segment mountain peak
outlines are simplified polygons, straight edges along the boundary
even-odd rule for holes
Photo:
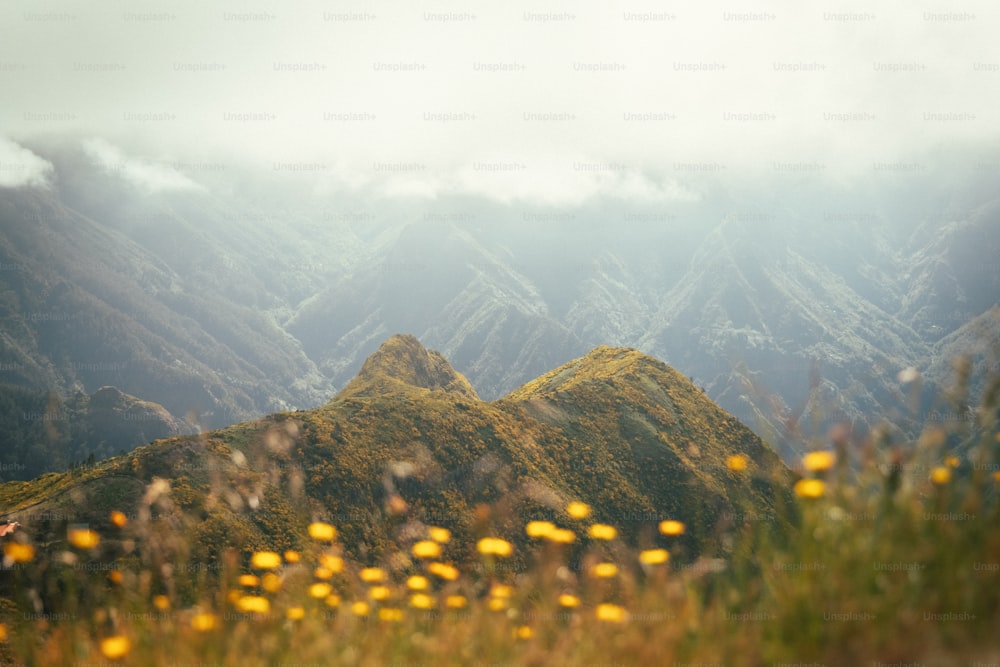
[[[389,338],[373,353],[367,358],[357,376],[339,393],[338,397],[386,394],[404,392],[415,389],[441,390],[474,400],[480,399],[466,378],[455,370],[439,352],[425,348],[412,334],[396,334]]]

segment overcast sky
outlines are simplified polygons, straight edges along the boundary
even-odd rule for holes
[[[0,9],[0,186],[37,185],[50,177],[47,164],[20,147],[40,135],[72,134],[95,163],[153,189],[198,188],[198,170],[229,162],[347,187],[370,186],[387,195],[483,194],[496,199],[575,204],[597,193],[652,201],[689,198],[684,184],[690,176],[748,170],[763,174],[815,173],[835,178],[920,168],[941,147],[995,147],[1000,133],[1000,6],[993,0],[838,2],[493,3],[179,2],[5,0]]]

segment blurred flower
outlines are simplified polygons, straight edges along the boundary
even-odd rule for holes
[[[35,557],[35,549],[33,545],[16,542],[6,542],[3,547],[5,560],[15,563],[23,563],[30,562]]]
[[[320,541],[331,541],[335,539],[337,535],[337,531],[335,527],[330,524],[322,522],[313,522],[308,527],[308,534],[313,540]]]
[[[7,641],[8,637],[8,630],[6,624],[0,622],[0,643]]]
[[[286,550],[283,555],[285,562],[291,564],[295,564],[300,562],[301,557],[298,551],[292,550]]]
[[[369,589],[368,594],[371,599],[381,601],[388,599],[391,595],[391,591],[389,587],[382,585],[378,585]]]
[[[567,505],[566,510],[570,517],[580,520],[584,519],[590,516],[591,512],[590,506],[585,503],[577,501],[573,501]]]
[[[100,650],[103,656],[110,660],[117,660],[122,658],[127,655],[131,647],[130,641],[127,637],[120,635],[103,638],[100,642]]]
[[[119,570],[112,570],[108,576],[109,580],[116,584],[121,584],[124,578],[123,573]]]
[[[339,573],[343,570],[344,564],[343,558],[330,554],[321,554],[318,559],[320,567],[324,568],[334,574]]]
[[[516,637],[520,639],[525,640],[529,639],[533,636],[533,632],[530,626],[522,625],[516,629]]]
[[[218,618],[215,614],[201,612],[194,615],[191,619],[191,626],[195,631],[202,632],[207,632],[212,630],[218,625]]]
[[[939,467],[934,468],[931,472],[930,478],[933,483],[940,486],[948,483],[951,479],[951,471],[948,467]]]
[[[100,542],[100,535],[95,531],[88,528],[70,528],[67,533],[67,540],[75,547],[81,549],[92,549],[98,546]]]
[[[617,535],[617,530],[615,527],[605,524],[594,524],[589,527],[588,532],[589,536],[594,539],[608,541],[616,539]]]
[[[595,564],[591,569],[591,575],[600,578],[610,578],[616,576],[618,572],[618,568],[614,563],[606,562]]]
[[[534,538],[543,538],[548,536],[556,529],[555,525],[548,521],[529,521],[525,527],[525,531],[528,536]]]
[[[378,616],[381,621],[388,622],[399,622],[403,620],[403,610],[398,608],[383,608],[378,611]],[[365,614],[357,614],[361,616]]]
[[[569,594],[561,594],[558,598],[558,602],[560,606],[568,608],[574,608],[580,605],[580,599],[576,596]]]
[[[115,510],[110,513],[110,520],[112,524],[119,528],[123,527],[127,524],[128,520],[126,515],[122,511]]]
[[[794,493],[801,498],[814,499],[822,497],[825,493],[825,484],[822,480],[814,479],[800,479],[793,487]]]
[[[563,544],[568,544],[574,542],[576,538],[575,533],[568,529],[556,529],[545,536],[548,541]]]
[[[267,572],[261,578],[261,587],[266,591],[272,593],[276,593],[281,590],[282,581],[280,576],[272,572]]]
[[[509,585],[497,584],[493,584],[490,591],[490,596],[501,598],[510,598],[513,592],[513,588]]]
[[[406,582],[407,588],[411,590],[419,591],[426,590],[430,584],[425,576],[415,575],[409,577]]]
[[[443,544],[445,544],[449,542],[451,538],[451,533],[448,529],[439,527],[428,527],[428,533],[429,537],[436,542]]]
[[[170,602],[169,598],[165,595],[155,595],[152,600],[154,607],[161,611],[167,611],[170,607]]]
[[[684,534],[686,530],[686,526],[683,522],[675,520],[664,520],[659,525],[659,532],[664,535],[673,536],[678,536]]]
[[[383,581],[385,578],[385,572],[381,568],[373,567],[363,568],[358,574],[361,580],[367,583],[373,583]]]
[[[439,557],[442,551],[440,544],[438,542],[430,540],[423,540],[414,544],[412,548],[412,554],[418,558],[431,559]]]
[[[657,565],[666,563],[669,559],[669,552],[664,549],[649,549],[641,552],[639,556],[640,562],[645,565]]]
[[[258,576],[251,574],[243,574],[238,578],[238,582],[241,586],[248,587],[255,587],[260,585],[260,579]]]
[[[303,607],[299,606],[294,606],[286,609],[286,618],[290,620],[299,620],[303,619],[305,615],[305,611]]]
[[[434,599],[429,595],[422,593],[416,593],[412,595],[411,594],[409,602],[410,606],[420,609],[432,609],[434,606]]]
[[[309,596],[315,599],[326,599],[332,592],[332,587],[330,584],[323,582],[317,582],[310,585],[308,591]]]
[[[253,554],[251,558],[251,566],[256,569],[270,570],[279,568],[282,564],[281,556],[278,553],[270,551],[260,551]]]
[[[464,608],[467,604],[467,599],[462,595],[450,595],[446,597],[445,602],[446,607],[456,609],[460,608]]]
[[[351,612],[356,616],[365,616],[369,614],[370,608],[367,602],[361,601],[357,601],[351,604]]]
[[[507,599],[505,598],[491,597],[488,602],[488,608],[492,611],[501,611],[507,608]]]
[[[958,457],[954,456],[946,457],[944,461],[946,466],[950,468],[956,468],[960,465],[960,461]]]
[[[812,472],[820,472],[829,470],[836,463],[836,458],[833,452],[826,450],[808,452],[803,457],[802,462],[805,469]]]
[[[484,555],[494,555],[502,557],[506,557],[511,555],[513,548],[510,543],[500,538],[487,537],[479,540],[477,544],[477,548],[478,552]]]
[[[458,570],[453,565],[437,562],[428,564],[428,571],[438,577],[445,580],[452,581],[458,578],[460,574]]]
[[[267,614],[270,610],[270,602],[267,598],[259,596],[242,596],[237,601],[237,607],[241,612]]]
[[[747,469],[748,463],[748,457],[743,454],[736,454],[728,457],[726,463],[729,470],[736,472],[741,472]]]
[[[335,594],[331,594],[326,597],[324,601],[327,606],[333,608],[339,607],[341,600],[340,596]]]
[[[597,606],[595,610],[596,617],[599,621],[620,623],[625,621],[626,616],[626,612],[624,608],[615,604],[603,603]]]

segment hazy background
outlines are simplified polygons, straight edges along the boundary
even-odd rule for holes
[[[959,2],[801,3],[510,3],[298,3],[104,2],[97,6],[76,2],[11,0],[0,7],[0,82],[4,90],[0,127],[8,139],[69,131],[88,141],[90,157],[147,190],[198,188],[213,164],[235,164],[300,177],[324,192],[366,186],[380,195],[426,197],[462,193],[498,199],[573,205],[599,194],[653,202],[698,196],[690,182],[694,174],[748,172],[764,182],[777,173],[798,172],[834,179],[869,178],[876,163],[929,163],[944,146],[980,147],[996,141],[1000,125],[1000,52],[996,38],[999,8],[988,0]],[[6,186],[46,178],[45,166],[6,142],[0,145]]]

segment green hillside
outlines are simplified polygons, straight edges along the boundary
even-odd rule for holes
[[[110,530],[108,515],[115,509],[137,517],[147,507],[156,526],[167,526],[186,537],[184,558],[214,564],[226,548],[234,547],[246,554],[258,548],[295,549],[307,544],[306,527],[314,520],[336,524],[351,556],[368,561],[391,559],[402,535],[435,524],[453,531],[455,557],[464,561],[473,557],[475,540],[487,534],[505,535],[516,543],[524,542],[523,523],[534,518],[564,523],[566,502],[580,499],[594,506],[594,519],[618,525],[624,539],[635,544],[653,542],[659,520],[680,519],[690,527],[682,542],[692,557],[724,517],[745,516],[747,507],[765,517],[787,498],[790,472],[753,433],[717,407],[686,379],[662,363],[629,349],[602,347],[492,403],[480,401],[468,382],[437,353],[427,350],[413,336],[394,336],[369,358],[356,378],[326,405],[316,410],[282,413],[201,435],[162,440],[93,466],[0,487],[0,518],[20,521],[36,543],[58,545],[70,523]],[[728,456],[746,454],[753,474],[736,474],[725,467]],[[162,499],[142,503],[146,485],[164,479]]]

